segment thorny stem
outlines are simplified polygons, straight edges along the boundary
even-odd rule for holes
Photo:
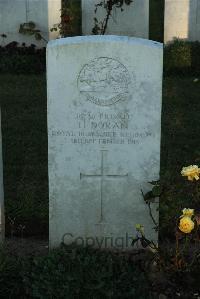
[[[106,31],[108,24],[109,18],[110,18],[113,5],[112,0],[109,0],[107,3],[107,14],[105,20],[105,24],[103,26],[102,31],[102,35],[104,35]]]
[[[195,196],[198,200],[199,198],[199,181],[197,181],[195,185]]]
[[[176,235],[176,245],[175,260],[175,265],[178,270],[178,263],[179,249],[179,240],[177,234]]]
[[[47,43],[49,42],[41,35],[41,39],[45,41]]]
[[[150,215],[152,220],[156,227],[157,228],[158,228],[158,224],[153,216],[151,208],[151,204],[152,203],[148,202],[148,206]]]
[[[151,203],[148,201],[149,202],[145,201],[147,203],[149,211],[150,216],[154,224],[156,229],[158,228],[158,224],[155,219],[152,213],[151,207]],[[143,191],[141,190],[142,195],[144,200],[145,200],[145,197]]]
[[[191,262],[188,266],[189,269],[194,263],[196,259],[199,255],[199,247],[197,245],[197,239],[196,239],[198,236],[198,229],[196,229],[195,235],[196,233],[195,244],[195,252],[193,253],[193,257]]]
[[[97,11],[98,7],[104,6],[104,7],[106,10],[106,16],[102,22],[100,22],[101,26],[101,28],[98,28],[98,30],[100,33],[100,34],[104,35],[107,29],[109,20],[111,16],[111,13],[113,9],[113,7],[121,8],[124,5],[122,4],[130,5],[131,2],[133,2],[132,0],[126,1],[107,0],[106,0],[102,0],[104,1],[100,1],[100,3],[96,4],[95,7],[95,14]]]

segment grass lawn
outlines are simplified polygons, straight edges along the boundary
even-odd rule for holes
[[[6,211],[6,215],[12,219],[7,221],[7,232],[12,224],[12,228],[17,234],[17,229],[20,224],[26,225],[25,233],[29,234],[48,233],[48,187],[47,152],[47,115],[46,87],[45,76],[37,75],[0,75],[0,95],[2,111],[3,154],[4,166],[5,199]]]
[[[194,184],[192,184],[182,177],[180,173],[183,166],[187,166],[193,164],[200,164],[200,143],[199,139],[200,123],[199,113],[200,109],[200,103],[199,99],[200,89],[200,82],[196,83],[193,82],[194,78],[189,77],[185,78],[168,77],[164,81],[163,100],[162,123],[162,135],[161,158],[161,182],[163,186],[163,193],[160,200],[160,218],[161,238],[163,233],[165,234],[164,239],[168,233],[173,232],[174,234],[174,226],[176,222],[176,217],[181,214],[181,209],[186,208],[193,208],[200,211],[200,194]]]
[[[29,235],[36,234],[48,234],[48,187],[47,152],[47,118],[46,79],[44,75],[0,75],[0,95],[2,112],[3,149],[5,194],[5,199],[7,222],[7,232],[13,231],[19,234],[18,225],[26,225],[25,234]],[[199,200],[194,193],[191,187],[180,175],[181,168],[190,164],[200,163],[200,149],[199,144],[200,120],[199,116],[200,106],[199,96],[200,92],[200,83],[194,83],[192,77],[167,77],[164,81],[162,124],[161,176],[162,185],[164,190],[161,198],[160,213],[161,217],[160,221],[161,229],[170,234],[173,224],[171,220],[177,216],[184,207],[193,207],[199,209]]]

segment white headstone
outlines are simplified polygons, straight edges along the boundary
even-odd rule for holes
[[[4,239],[4,233],[5,229],[4,224],[5,226],[4,217],[4,199],[3,182],[3,168],[2,151],[2,144],[1,127],[1,110],[0,112],[0,241],[1,243]]]
[[[48,130],[50,210],[50,247],[58,246],[63,239],[67,245],[73,242],[85,245],[89,244],[98,247],[119,247],[119,243],[123,241],[124,250],[129,248],[131,242],[128,236],[133,237],[135,233],[135,224],[140,223],[144,225],[148,236],[153,240],[157,240],[157,233],[153,230],[154,225],[141,195],[141,189],[146,193],[152,186],[147,182],[159,179],[161,108],[162,78],[162,44],[142,39],[114,36],[88,36],[62,39],[50,42],[47,48],[48,114]],[[153,209],[154,217],[158,219],[157,203]]]
[[[164,38],[165,42],[169,42],[176,38],[192,41],[200,40],[200,0],[165,0],[165,19],[164,34]]]
[[[8,38],[5,38],[5,41],[0,39],[0,45],[7,44],[14,41],[21,43],[26,43],[27,45],[34,44],[40,47],[46,46],[46,42],[42,40],[38,41],[32,36],[27,36],[19,33],[19,28],[21,23],[27,23],[31,21],[35,23],[37,29],[41,30],[42,36],[47,40],[53,39],[57,37],[58,33],[50,31],[54,24],[60,23],[60,19],[61,11],[60,13],[61,5],[61,0],[11,0],[0,0],[0,34],[6,34]]]
[[[107,30],[105,34],[111,34],[132,36],[136,37],[147,38],[148,40],[149,34],[149,0],[135,0],[129,5],[123,5],[123,11],[117,8],[112,11],[112,15],[109,21]],[[94,18],[98,18],[98,21],[103,21],[106,15],[106,11],[103,7],[99,7],[95,15],[95,4],[102,2],[98,0],[82,0],[82,29],[83,35],[88,35],[92,34],[92,29],[94,26]]]

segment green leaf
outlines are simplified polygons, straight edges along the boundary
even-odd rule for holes
[[[145,201],[149,201],[153,199],[154,199],[154,195],[153,195],[152,191],[150,191],[145,194],[144,195],[144,199]]]
[[[38,32],[36,32],[35,35],[35,39],[37,40],[41,40],[42,38],[41,34]]]
[[[24,29],[23,24],[20,24],[19,33],[23,33]]]
[[[152,189],[152,193],[153,197],[159,197],[161,194],[161,187],[158,185],[154,186]]]
[[[157,181],[153,181],[147,182],[154,186],[156,185],[160,185],[159,184],[160,181],[158,179]]]
[[[30,29],[35,29],[36,26],[34,22],[30,21],[29,23],[26,23]]]

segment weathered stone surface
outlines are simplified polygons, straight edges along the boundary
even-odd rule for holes
[[[115,9],[112,11],[112,15],[109,21],[108,26],[106,33],[107,34],[125,35],[144,38],[148,38],[149,34],[149,0],[135,0],[129,6],[125,5],[123,7],[123,12],[119,9]],[[98,18],[98,21],[103,21],[106,15],[106,11],[103,7],[99,7],[96,14],[94,13],[95,8],[95,4],[102,2],[98,0],[82,0],[82,27],[83,35],[88,35],[92,34],[92,29],[94,26],[94,18]]]
[[[27,45],[34,44],[40,47],[46,46],[45,40],[37,41],[34,36],[30,36],[19,34],[19,28],[21,23],[27,23],[31,21],[36,24],[36,28],[40,30],[43,37],[47,40],[56,38],[58,35],[58,33],[50,31],[54,24],[60,23],[60,18],[61,0],[11,0],[0,0],[0,34],[6,34],[7,38],[0,40],[0,45],[4,45],[14,41],[21,43],[26,43]]]
[[[2,152],[2,147],[1,124],[1,109],[0,111],[0,241],[1,243],[4,239],[4,221],[4,199],[3,182],[3,169]]]
[[[153,240],[157,241],[157,233],[153,230],[154,225],[141,195],[141,189],[146,193],[152,186],[147,182],[159,179],[161,107],[162,77],[162,45],[156,42],[141,39],[115,36],[89,36],[63,39],[49,42],[47,52],[48,111],[49,157],[50,221],[50,247],[57,246],[63,239],[66,244],[75,243],[100,247],[130,248],[131,240],[127,238],[135,235],[135,224],[140,223],[144,225],[147,235]],[[154,217],[158,219],[157,204],[153,204]]]
[[[169,42],[176,38],[193,41],[200,40],[200,0],[165,0],[165,15],[164,38],[165,42]]]

